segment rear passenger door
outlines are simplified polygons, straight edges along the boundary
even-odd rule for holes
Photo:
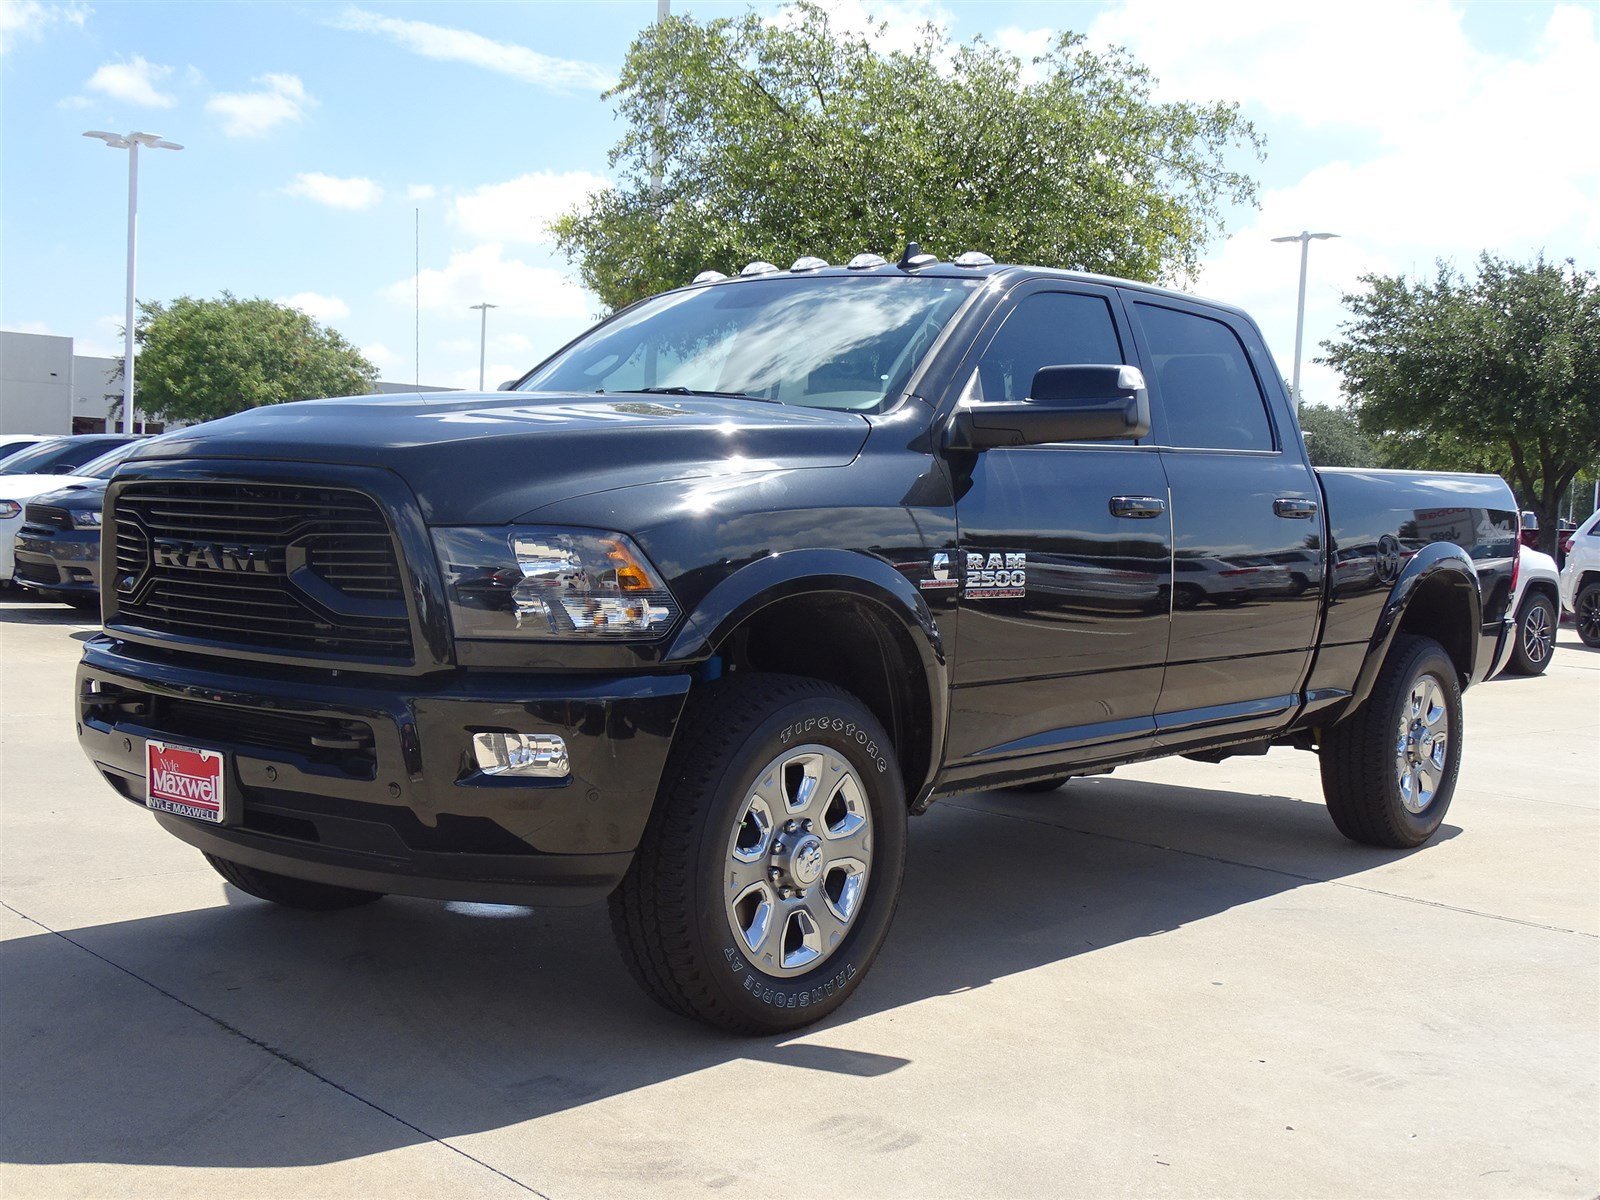
[[[1285,391],[1259,334],[1248,320],[1178,299],[1131,292],[1125,294],[1157,415],[1155,430],[1171,493],[1174,549],[1173,610],[1167,667],[1156,713],[1157,736],[1164,742],[1184,740],[1183,731],[1220,724],[1270,727],[1295,705],[1315,639],[1323,578],[1323,524],[1316,478],[1304,458]]]

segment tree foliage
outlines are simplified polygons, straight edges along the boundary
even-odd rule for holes
[[[1355,404],[1362,430],[1380,440],[1389,463],[1411,467],[1489,470],[1506,475],[1523,500],[1540,517],[1542,549],[1553,552],[1558,505],[1573,479],[1600,463],[1600,289],[1593,272],[1539,258],[1524,265],[1484,254],[1470,280],[1442,263],[1431,281],[1412,282],[1400,276],[1364,275],[1364,291],[1343,298],[1354,316],[1340,327],[1340,338],[1324,344],[1325,362],[1342,372],[1344,392]]]
[[[377,379],[377,369],[337,332],[324,327],[298,309],[261,299],[241,300],[226,292],[213,301],[182,296],[168,304],[143,302],[135,338],[141,350],[137,362],[135,399],[140,411],[171,419],[199,421],[285,401],[367,393]]]
[[[1048,52],[1029,64],[979,39],[956,45],[931,24],[911,50],[883,52],[869,35],[840,30],[821,7],[803,0],[769,21],[753,13],[703,22],[677,15],[646,29],[632,45],[612,97],[626,131],[609,156],[620,185],[595,194],[554,224],[556,238],[589,287],[612,308],[686,282],[704,268],[732,271],[757,258],[784,265],[806,253],[838,263],[866,250],[894,259],[909,239],[944,257],[979,248],[996,258],[1152,280],[1173,279],[1193,269],[1204,246],[1222,230],[1222,206],[1255,200],[1255,183],[1228,165],[1238,150],[1259,158],[1261,141],[1235,105],[1157,102],[1150,74],[1123,50],[1092,51],[1081,35],[1062,33]],[[659,193],[650,180],[658,158],[664,174]]]
[[[1355,414],[1347,407],[1304,405],[1300,411],[1299,418],[1311,462],[1316,466],[1339,467],[1374,467],[1380,465],[1379,452],[1372,442],[1361,430]]]

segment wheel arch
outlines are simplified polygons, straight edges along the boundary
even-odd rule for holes
[[[1457,669],[1463,689],[1472,682],[1477,664],[1482,605],[1475,566],[1465,551],[1450,543],[1435,543],[1423,548],[1408,561],[1393,585],[1378,620],[1346,711],[1351,713],[1370,697],[1379,672],[1397,636],[1402,633],[1419,634],[1439,642]]]
[[[727,577],[693,611],[665,656],[670,660],[709,660],[717,671],[773,671],[819,679],[850,691],[875,714],[893,739],[909,802],[915,804],[930,788],[942,755],[947,709],[948,669],[940,630],[923,596],[902,574],[880,558],[861,552],[825,549],[782,552],[759,559]]]

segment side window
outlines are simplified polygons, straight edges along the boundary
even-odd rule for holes
[[[1251,450],[1273,450],[1274,443],[1262,393],[1237,335],[1222,321],[1152,304],[1135,302],[1147,343],[1164,414],[1166,444],[1179,447]]]
[[[1058,292],[1041,292],[1024,297],[1010,313],[976,364],[984,401],[1019,400],[1028,397],[1035,372],[1046,366],[1067,365],[1118,364],[1126,362],[1107,300],[1098,296]]]

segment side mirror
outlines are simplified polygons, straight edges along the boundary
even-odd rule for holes
[[[1028,399],[1017,401],[969,403],[957,409],[948,444],[955,448],[977,449],[1145,436],[1151,427],[1148,393],[1142,372],[1134,366],[1116,365],[1065,365],[1041,367],[1034,378]]]
[[[497,388],[498,391],[511,391],[515,389],[518,379],[511,379],[500,383]]]

